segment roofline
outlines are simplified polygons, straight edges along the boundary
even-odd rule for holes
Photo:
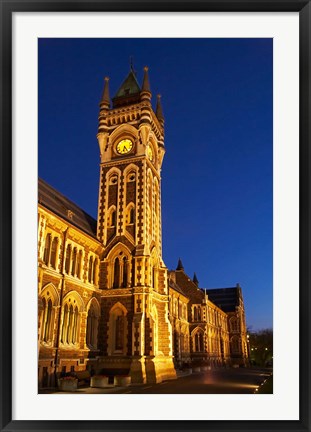
[[[84,230],[80,227],[72,222],[71,222],[66,219],[61,215],[42,203],[38,203],[38,208],[40,207],[54,214],[66,224],[77,230],[81,232],[85,235],[89,237],[101,246],[102,246],[102,244],[98,239],[96,236],[92,236],[91,234]]]

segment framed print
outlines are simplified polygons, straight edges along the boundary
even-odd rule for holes
[[[1,2],[2,53],[1,240],[1,430],[284,430],[310,430],[309,409],[310,402],[309,241],[309,185],[310,1],[271,1],[213,2],[207,0],[201,3],[151,2]]]

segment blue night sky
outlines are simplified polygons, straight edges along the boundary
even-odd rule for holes
[[[129,71],[129,58],[133,55],[138,81],[142,83],[143,67],[148,64],[151,88],[154,104],[157,92],[161,94],[165,121],[165,140],[166,152],[162,169],[162,193],[163,259],[169,269],[174,269],[180,256],[186,272],[191,278],[195,271],[201,288],[217,288],[241,285],[244,296],[247,323],[253,330],[272,327],[272,144],[273,46],[272,39],[39,39],[39,176],[45,180],[96,218],[99,176],[99,151],[96,137],[99,105],[105,75],[110,77],[110,97],[114,95]]]

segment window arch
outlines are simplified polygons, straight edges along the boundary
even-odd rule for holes
[[[240,354],[241,350],[240,344],[240,340],[239,337],[235,336],[233,336],[230,341],[231,348],[231,352],[234,354]]]
[[[82,302],[79,296],[76,292],[70,292],[64,299],[62,318],[61,333],[61,345],[73,347],[78,346],[79,338],[80,313]]]
[[[53,341],[53,333],[55,313],[55,308],[59,303],[59,296],[56,289],[53,284],[50,283],[44,287],[41,292],[40,296],[42,300],[42,315],[40,329],[41,329],[40,336],[41,342],[45,344],[51,344]]]
[[[131,225],[135,223],[135,207],[133,203],[131,203],[127,206],[126,215],[126,225]]]
[[[53,268],[56,269],[56,259],[58,243],[58,239],[59,238],[55,237],[54,238],[51,245],[51,250],[50,263]]]
[[[46,265],[50,264],[49,263],[50,256],[51,242],[51,235],[49,232],[46,236],[45,243],[44,253],[43,260]]]
[[[53,235],[49,232],[46,236],[45,241],[43,257],[43,261],[47,266],[51,266],[52,268],[56,269],[57,265],[57,257],[59,238],[56,236],[51,236]]]
[[[127,352],[127,324],[128,326],[127,317],[127,309],[119,302],[114,305],[110,311],[109,316],[109,324],[108,347],[108,355],[125,355]]]
[[[68,244],[66,250],[65,267],[65,271],[68,275],[70,272],[71,255],[72,250],[71,245],[71,244]]]
[[[88,282],[92,282],[93,266],[93,257],[92,254],[89,258],[88,269]]]
[[[82,249],[78,249],[78,247],[73,245],[70,243],[68,243],[66,248],[65,261],[64,270],[67,275],[72,275],[70,276],[81,278],[82,269],[83,265],[83,251]]]
[[[116,226],[116,222],[117,218],[116,208],[115,206],[111,206],[108,211],[108,227],[112,227],[111,228]]]
[[[134,171],[132,171],[128,173],[127,178],[127,182],[132,182],[136,180],[136,172]]]
[[[122,287],[127,287],[128,271],[128,267],[127,258],[125,257],[123,257],[123,267],[122,265],[123,269],[123,276]]]
[[[193,351],[196,352],[203,352],[205,351],[204,342],[204,335],[202,330],[200,328],[193,333],[192,339]]]
[[[43,319],[41,336],[41,340],[47,343],[51,341],[51,337],[52,333],[51,329],[52,317],[52,302],[50,298],[48,301],[44,298],[42,299],[43,307]]]
[[[81,278],[81,274],[82,260],[82,250],[79,250],[77,258],[77,277],[80,278]]]
[[[87,278],[89,283],[97,284],[98,282],[98,260],[96,256],[90,255],[88,261],[88,274]]]
[[[132,271],[132,258],[130,250],[123,244],[118,243],[109,253],[106,259],[108,266],[108,288],[125,288],[131,286],[132,280],[131,281]]]
[[[73,250],[72,258],[71,271],[71,275],[74,276],[75,276],[76,271],[77,255],[77,247],[74,247]]]
[[[239,323],[237,318],[235,317],[231,317],[230,320],[230,328],[231,332],[235,332],[239,331]]]
[[[120,262],[118,256],[116,259],[115,257],[114,264],[113,281],[113,288],[119,288],[120,286]]]
[[[100,313],[100,309],[99,305],[97,301],[93,299],[92,301],[91,299],[90,305],[88,310],[87,321],[86,340],[86,344],[91,348],[96,349],[97,347],[98,322]]]

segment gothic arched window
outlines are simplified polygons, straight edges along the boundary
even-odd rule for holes
[[[134,218],[135,214],[134,207],[131,207],[129,211],[129,224],[134,224]]]
[[[78,256],[77,259],[77,277],[79,278],[81,277],[81,273],[82,259],[82,250],[79,250]]]
[[[55,270],[56,266],[56,258],[58,242],[58,238],[56,237],[55,236],[52,242],[51,249],[50,263],[51,265]]]
[[[127,260],[125,256],[123,259],[123,280],[122,285],[123,287],[127,287],[127,278],[128,274],[127,269]]]
[[[63,320],[61,336],[61,341],[64,345],[66,341],[67,330],[68,322],[68,305],[66,304],[65,303],[63,315]]]
[[[99,314],[94,305],[95,304],[91,304],[91,305],[88,312],[87,321],[86,342],[89,347],[96,348],[97,346],[97,340],[98,324],[98,320]]]
[[[193,317],[194,321],[198,321],[198,315],[197,308],[196,305],[193,309],[193,315],[194,313]]]
[[[204,342],[203,333],[201,331],[197,331],[194,337],[194,346],[195,352],[200,352],[204,351]]]
[[[120,265],[119,258],[116,258],[114,262],[114,275],[113,284],[113,288],[118,288],[120,285]]]
[[[75,276],[77,260],[77,249],[78,248],[74,247],[72,257],[71,276]]]
[[[49,342],[51,339],[51,335],[52,311],[52,302],[50,298],[47,302],[45,298],[44,297],[42,301],[43,303],[43,308],[44,310],[43,315],[42,336],[42,340],[45,342]]]
[[[51,233],[47,234],[45,241],[45,246],[43,260],[46,265],[50,264],[49,263],[50,256],[51,242]]]
[[[111,206],[109,209],[108,214],[108,227],[115,227],[116,225],[116,217],[117,213],[116,212],[116,208],[115,206]]]
[[[93,256],[90,256],[89,260],[88,269],[88,282],[92,282],[93,266]]]
[[[118,355],[125,355],[127,351],[127,346],[126,342],[127,338],[127,311],[122,304],[117,303],[110,311],[109,324],[108,349],[109,355],[113,354]]]
[[[74,297],[69,297],[65,302],[63,310],[63,316],[61,332],[61,343],[64,345],[73,345],[77,344],[78,340],[79,316],[79,311],[78,306]]]
[[[71,255],[71,246],[69,243],[66,249],[65,267],[65,271],[68,275],[70,272]]]

